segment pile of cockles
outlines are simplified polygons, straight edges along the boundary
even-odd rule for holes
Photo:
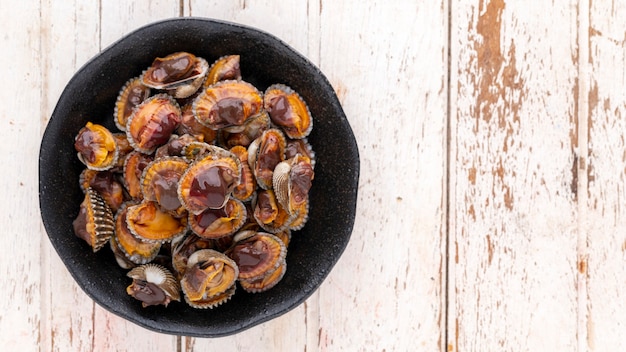
[[[274,287],[285,275],[287,250],[292,232],[301,229],[308,219],[309,193],[314,176],[315,156],[307,138],[312,128],[312,118],[306,103],[300,95],[285,84],[273,84],[263,92],[241,78],[240,55],[223,56],[210,65],[205,59],[186,52],[177,52],[155,60],[139,77],[132,78],[122,88],[113,109],[114,124],[121,131],[112,131],[101,125],[89,122],[77,133],[74,144],[78,158],[86,167],[80,175],[80,186],[85,195],[77,217],[73,223],[75,234],[88,243],[95,253],[108,244],[118,262],[132,280],[125,291],[145,306],[166,305],[182,298],[193,308],[213,308],[228,300],[239,286],[247,292],[258,293]]]

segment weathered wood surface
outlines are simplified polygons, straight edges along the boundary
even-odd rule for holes
[[[357,351],[620,351],[626,349],[624,291],[626,284],[626,138],[625,3],[582,0],[523,3],[510,0],[432,1],[199,1],[16,1],[0,0],[1,68],[6,83],[0,87],[5,108],[0,110],[0,164],[5,165],[0,190],[4,200],[0,217],[2,229],[0,343],[5,351],[107,351],[130,350],[183,351]],[[99,51],[130,31],[156,20],[180,16],[200,16],[232,21],[260,28],[284,40],[320,67],[336,90],[356,136],[361,157],[361,173],[356,222],[352,239],[341,259],[317,292],[292,312],[236,335],[213,340],[160,335],[129,323],[97,306],[78,288],[52,248],[39,220],[37,162],[40,138],[63,87],[78,68]]]

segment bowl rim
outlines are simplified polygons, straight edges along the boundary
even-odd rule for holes
[[[355,137],[342,109],[334,90],[321,70],[307,58],[282,40],[268,32],[249,26],[227,21],[202,17],[174,17],[149,23],[127,33],[93,56],[76,71],[66,85],[58,100],[50,119],[43,134],[39,154],[39,195],[40,213],[47,236],[67,269],[80,288],[95,302],[106,310],[135,324],[155,332],[196,337],[217,337],[226,336],[241,332],[282,315],[294,309],[310,297],[321,285],[342,255],[350,239],[355,219],[360,165],[358,150]],[[212,332],[184,331],[160,328],[158,322],[150,320],[155,325],[152,325],[145,320],[138,320],[132,314],[117,307],[114,301],[101,300],[97,293],[83,284],[77,274],[67,262],[66,256],[61,250],[61,245],[50,235],[51,227],[46,216],[43,207],[45,192],[42,187],[42,154],[44,150],[48,127],[55,119],[61,119],[56,114],[59,102],[67,98],[67,88],[75,83],[88,68],[104,59],[104,57],[131,37],[154,28],[179,23],[183,26],[188,23],[197,21],[249,31],[265,37],[289,52],[315,70],[325,85],[324,89],[331,89],[341,111],[344,122],[350,133],[350,143],[354,146],[353,150],[355,161],[353,166],[354,196],[352,214],[346,225],[348,229],[346,239],[337,250],[337,255],[319,281],[313,285],[304,286],[299,298],[290,302],[282,308],[268,314],[258,314],[248,320],[243,324]]]

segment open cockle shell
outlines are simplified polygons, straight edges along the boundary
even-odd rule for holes
[[[181,114],[182,112],[181,122],[177,128],[176,132],[180,135],[189,134],[195,137],[198,141],[203,142],[210,143],[214,142],[217,136],[217,131],[203,125],[196,119],[193,113],[193,106],[190,102],[181,107]]]
[[[256,180],[249,165],[248,160],[248,152],[246,148],[240,145],[237,145],[230,149],[230,152],[237,156],[241,162],[242,170],[240,181],[238,185],[234,188],[233,193],[233,197],[241,201],[245,202],[251,200],[257,187]]]
[[[287,250],[283,242],[277,237],[271,234],[262,232],[258,232],[244,239],[238,239],[233,246],[226,253],[237,265],[239,269],[238,280],[254,280],[262,278],[274,272],[284,261],[287,253]]]
[[[220,304],[231,297],[234,292],[235,282],[239,274],[238,268],[235,262],[224,254],[214,250],[208,249],[204,249],[195,252],[189,257],[186,270],[181,282],[181,286],[184,293],[186,301],[191,305],[198,308],[211,308]]]
[[[115,173],[108,171],[97,171],[86,168],[80,173],[79,180],[81,189],[85,193],[87,188],[91,187],[101,196],[115,214],[124,201],[123,185],[119,182]]]
[[[223,56],[218,59],[210,66],[208,74],[203,87],[207,87],[216,83],[219,81],[228,80],[241,80],[240,59],[240,55],[226,55],[228,56]]]
[[[178,126],[182,118],[182,114],[178,104],[169,94],[157,94],[147,99],[134,109],[133,113],[128,119],[126,129],[127,139],[134,149],[142,153],[147,154],[153,153],[156,148],[168,142],[171,135]]]
[[[114,220],[112,211],[101,196],[96,191],[91,188],[87,188],[84,199],[80,207],[79,213],[73,223],[74,233],[80,238],[86,241],[92,248],[94,253],[100,250],[109,240],[113,236],[114,230]]]
[[[260,92],[251,84],[244,81],[227,80],[218,82],[206,88],[193,102],[193,114],[200,123],[214,130],[236,126],[243,126],[247,119],[258,114],[262,110],[263,102]]]
[[[179,181],[178,194],[181,203],[190,213],[199,214],[208,208],[215,209],[222,208],[228,200],[235,186],[239,183],[241,175],[241,164],[238,158],[230,152],[218,147],[211,147],[213,151],[191,164]]]
[[[286,262],[284,259],[280,264],[277,269],[267,275],[263,276],[259,278],[249,279],[248,280],[240,279],[239,282],[242,288],[246,291],[252,293],[258,293],[266,291],[276,286],[284,276],[286,272],[287,266]]]
[[[253,203],[253,217],[261,228],[268,232],[273,233],[279,232],[287,229],[295,217],[295,213],[290,215],[278,202],[273,191],[271,190],[262,190],[257,193]]]
[[[176,52],[161,58],[156,58],[148,69],[141,76],[142,83],[147,86],[156,89],[169,91],[174,98],[186,98],[194,94],[202,84],[205,78],[209,68],[208,62],[204,59],[187,52]]]
[[[149,263],[134,268],[127,273],[127,276],[133,279],[133,283],[127,287],[127,293],[142,302],[143,307],[161,304],[167,306],[171,300],[180,301],[180,287],[177,281],[171,272],[164,267],[160,265]]]
[[[230,197],[225,206],[219,209],[208,209],[197,215],[190,213],[188,222],[191,230],[200,237],[208,239],[215,239],[234,234],[238,230],[243,226],[247,219],[247,212],[243,203],[236,199]]]
[[[202,238],[192,233],[188,233],[187,235],[175,238],[171,243],[171,248],[172,266],[178,278],[181,279],[186,270],[189,257],[198,250],[207,249],[214,249],[214,244],[212,240]]]
[[[231,148],[235,146],[240,146],[247,147],[265,131],[271,128],[271,122],[268,114],[263,110],[258,114],[249,118],[240,129],[241,130],[235,133],[233,128],[219,130],[218,139],[219,143],[227,148]]]
[[[148,164],[153,161],[153,157],[133,150],[126,158],[123,169],[123,176],[126,189],[131,198],[140,200],[143,199],[143,194],[141,190],[141,179],[143,171]]]
[[[156,159],[146,166],[143,172],[141,182],[141,187],[143,195],[143,199],[157,202],[161,209],[177,216],[181,215],[185,210],[180,202],[177,191],[179,180],[187,169],[188,165],[187,161],[180,157],[174,157],[170,156]]]
[[[265,131],[248,146],[248,163],[256,179],[258,185],[263,189],[270,189],[273,187],[272,182],[274,167],[284,160],[286,144],[286,140],[283,133],[280,130],[272,128]]]
[[[313,120],[307,104],[299,94],[289,87],[283,84],[274,84],[267,88],[264,94],[264,108],[269,114],[273,123],[279,126],[285,133],[290,138],[296,139],[303,138],[309,135],[313,126]]]
[[[114,110],[114,120],[115,124],[121,131],[125,131],[128,118],[131,116],[134,109],[150,96],[150,88],[144,85],[138,76],[127,81],[120,91],[117,98]]]
[[[128,206],[136,205],[136,203],[131,201],[131,202],[124,203],[115,216],[115,243],[123,255],[131,262],[138,265],[145,264],[153,260],[158,254],[161,247],[161,242],[149,242],[141,240],[131,233],[127,225],[127,218]]]
[[[316,158],[315,153],[307,138],[303,138],[301,139],[288,139],[286,148],[285,153],[285,159],[287,160],[292,158],[299,154],[305,157],[309,158],[312,168],[315,168]]]
[[[142,203],[135,205],[129,207],[126,220],[128,228],[133,234],[141,240],[151,242],[159,242],[163,243],[172,241],[176,237],[183,235],[188,230],[186,217],[177,218],[166,212],[161,211],[156,202],[150,201],[143,201]]]
[[[77,152],[78,159],[90,169],[100,171],[108,170],[116,165],[119,155],[119,150],[116,139],[110,131],[104,126],[87,122],[85,126],[79,131],[75,138],[74,146]]]

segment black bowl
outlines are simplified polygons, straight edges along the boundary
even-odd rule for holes
[[[155,23],[138,29],[104,50],[81,68],[67,84],[50,119],[41,144],[39,162],[39,194],[42,219],[52,245],[79,286],[95,301],[107,310],[139,325],[158,332],[199,337],[216,337],[236,333],[286,313],[300,304],[318,288],[342,254],[350,238],[355,218],[359,169],[359,157],[355,138],[333,89],[323,74],[308,60],[276,37],[255,29],[235,24],[199,18],[176,18]],[[94,254],[86,244],[74,235],[72,225],[83,196],[78,184],[79,174],[84,167],[78,160],[73,145],[74,136],[88,120],[116,130],[112,117],[114,104],[119,90],[129,78],[137,76],[158,56],[163,56],[176,51],[188,51],[212,61],[226,54],[241,54],[242,77],[262,90],[274,83],[284,83],[298,91],[308,103],[314,119],[313,131],[308,139],[316,152],[315,178],[310,193],[310,218],[305,227],[293,234],[287,257],[287,273],[278,285],[265,293],[249,294],[239,288],[230,301],[210,311],[193,309],[183,302],[173,302],[166,308],[161,306],[142,308],[140,302],[126,294],[125,289],[131,281],[117,264],[108,246]]]

